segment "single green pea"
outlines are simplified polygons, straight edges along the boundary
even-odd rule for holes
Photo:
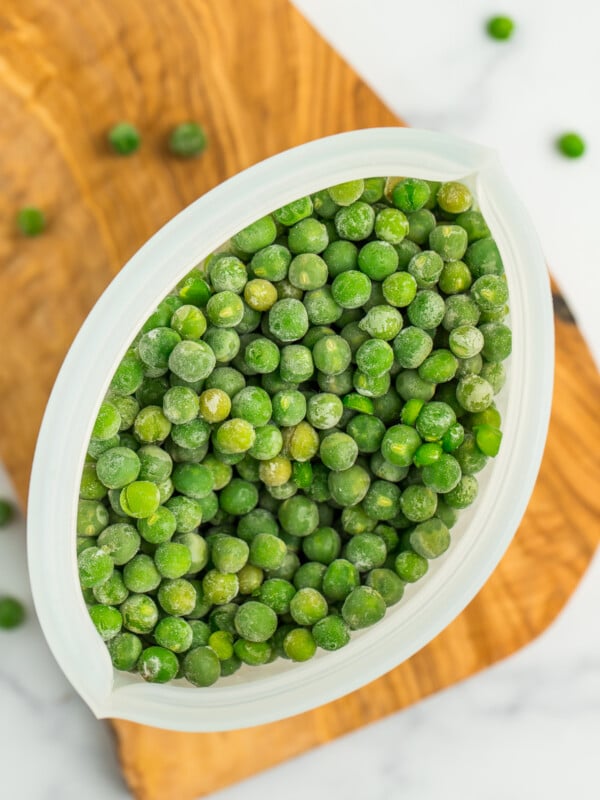
[[[383,295],[385,299],[390,305],[403,308],[409,305],[414,300],[417,290],[417,283],[414,277],[410,273],[404,272],[395,272],[384,279],[382,286]]]
[[[273,216],[277,222],[288,227],[291,227],[302,219],[311,216],[313,209],[313,203],[311,197],[303,197],[285,205],[273,212]]]
[[[342,617],[334,615],[330,615],[316,622],[312,629],[312,633],[315,643],[322,649],[329,651],[336,651],[350,642],[350,633],[347,625]]]
[[[95,547],[90,547],[81,552],[78,558],[78,564],[79,578],[82,588],[92,588],[106,582],[112,574],[114,566],[114,562],[110,555],[101,548]]]
[[[227,661],[234,657],[233,640],[233,635],[227,631],[215,631],[209,636],[208,645],[216,654],[220,662]],[[221,675],[223,674],[221,669]]]
[[[277,570],[283,563],[287,550],[284,542],[276,536],[266,533],[260,533],[255,536],[250,544],[249,563],[264,570],[271,571]]]
[[[354,564],[359,572],[367,572],[374,568],[382,566],[386,558],[387,553],[384,541],[380,537],[373,533],[367,532],[352,536],[345,548],[345,556],[350,563]]]
[[[409,229],[407,235],[407,239],[411,242],[421,247],[428,242],[430,234],[434,229],[436,225],[436,219],[433,213],[425,207],[408,214],[407,221],[408,219]],[[418,246],[415,253],[419,251]]]
[[[277,627],[278,621],[276,612],[268,605],[262,602],[251,600],[241,605],[238,610],[235,617],[235,627],[238,634],[247,641],[256,642],[265,642],[271,638]]]
[[[483,346],[481,351],[483,358],[490,362],[497,362],[504,361],[511,354],[512,348],[512,332],[510,328],[501,322],[492,322],[481,325],[479,329],[483,337],[484,341]]]
[[[342,336],[336,335],[322,337],[317,341],[312,350],[312,356],[315,367],[321,372],[327,375],[339,375],[345,371],[350,365],[352,357],[352,352],[349,344]]]
[[[301,220],[295,224],[289,229],[288,236],[288,246],[290,251],[294,254],[309,253],[314,254],[318,254],[324,251],[329,242],[327,230],[324,224],[314,218],[310,217]]]
[[[398,266],[398,255],[392,244],[386,241],[376,240],[363,245],[358,254],[358,264],[360,271],[367,275],[370,279],[380,281],[395,272]]]
[[[586,148],[585,142],[581,135],[575,132],[567,132],[559,136],[556,141],[556,146],[559,152],[568,158],[579,158],[584,155]]]
[[[440,255],[433,250],[425,250],[415,255],[408,264],[408,271],[414,278],[419,289],[430,289],[434,287],[439,279],[442,272],[444,264]]]
[[[290,613],[294,621],[300,625],[312,625],[325,617],[328,611],[328,607],[327,600],[318,590],[307,587],[297,591],[290,601]]]
[[[514,21],[510,17],[503,15],[498,15],[487,20],[486,25],[486,30],[489,36],[494,39],[500,41],[505,41],[511,38],[514,31],[515,25]]]
[[[425,181],[414,178],[403,178],[394,187],[392,191],[392,201],[395,207],[406,213],[417,211],[425,205],[429,199],[430,193],[429,185]]]
[[[397,513],[398,505],[401,493],[399,488],[393,483],[386,480],[373,481],[362,505],[368,516],[375,520],[390,520],[394,518]]]
[[[112,489],[122,488],[136,480],[139,474],[141,465],[140,460],[136,453],[128,448],[120,447],[114,447],[101,455],[96,464],[96,468],[97,476],[106,487]]]
[[[300,301],[293,298],[288,298],[277,301],[270,309],[268,315],[268,325],[270,333],[283,342],[292,342],[301,339],[306,333],[309,327],[308,315],[304,306]]]
[[[403,400],[407,401],[413,398],[417,398],[425,401],[430,400],[438,389],[436,389],[436,384],[421,378],[416,370],[405,369],[398,374],[395,387],[397,392]]]
[[[130,516],[138,519],[142,519],[150,516],[156,511],[160,504],[160,495],[157,485],[149,481],[134,481],[126,486],[121,492],[120,497],[120,504],[124,511]]]
[[[138,150],[141,143],[141,137],[136,127],[130,123],[126,122],[119,122],[111,128],[108,134],[108,143],[113,152],[121,156],[129,156]]]
[[[357,201],[361,196],[365,188],[365,182],[361,179],[344,182],[328,188],[327,190],[332,200],[339,206],[348,206]]]
[[[496,242],[490,237],[486,237],[477,240],[470,244],[464,256],[464,260],[471,272],[472,276],[476,279],[486,274],[500,275],[504,274],[504,268],[501,256]]]
[[[389,208],[384,208],[377,213],[375,224],[375,234],[377,238],[393,245],[399,244],[409,233],[409,222],[406,216],[400,210]]]
[[[99,634],[104,641],[108,641],[120,633],[123,621],[122,616],[118,609],[107,605],[98,604],[90,607],[89,610],[90,617]]]
[[[205,150],[207,143],[207,138],[204,128],[196,122],[188,121],[177,125],[171,132],[168,143],[169,149],[173,154],[183,158],[190,158],[198,156]]]
[[[336,213],[340,208],[333,200],[326,188],[315,193],[311,197],[314,212],[321,218],[329,220],[334,218]]]
[[[371,291],[371,282],[368,276],[362,272],[354,270],[348,270],[340,274],[333,280],[332,287],[332,294],[335,301],[343,308],[359,308],[363,306],[369,298]]]
[[[467,411],[474,413],[482,411],[489,407],[493,399],[494,395],[492,386],[483,378],[479,375],[472,375],[467,375],[460,379],[456,391],[456,397],[461,406]]]
[[[162,647],[153,646],[145,648],[140,656],[137,663],[137,670],[144,680],[150,683],[167,683],[175,678],[179,670],[179,662],[176,655],[172,651]]]
[[[289,613],[290,603],[296,593],[296,589],[294,585],[288,581],[281,578],[270,578],[261,585],[256,594],[261,603],[272,609],[275,614],[281,615]]]
[[[417,525],[409,537],[411,546],[416,553],[428,559],[438,558],[447,550],[450,544],[450,535],[448,529],[440,519],[434,517]]]
[[[115,570],[107,581],[93,588],[92,591],[95,601],[103,605],[112,606],[117,606],[123,603],[129,595],[129,590],[125,585],[121,573]]]
[[[370,533],[376,528],[377,520],[374,516],[367,513],[364,505],[367,501],[369,495],[368,491],[363,502],[354,506],[344,508],[341,517],[341,525],[344,532],[355,538],[359,535],[365,533]]]
[[[357,464],[353,464],[355,465],[343,470],[329,472],[328,481],[328,485],[333,499],[341,506],[346,507],[355,505],[363,500],[366,495],[370,485],[370,477],[368,471]]]
[[[349,627],[353,630],[364,628],[376,623],[384,617],[386,609],[386,605],[382,596],[374,589],[368,586],[359,586],[352,590],[346,598],[342,607],[342,617]]]
[[[413,464],[418,467],[423,467],[438,461],[444,451],[441,445],[436,442],[427,442],[427,443],[420,445],[413,458]]]
[[[426,330],[434,329],[440,324],[444,317],[446,310],[446,305],[442,297],[434,291],[428,289],[424,289],[417,292],[415,298],[409,305],[407,309],[408,318],[413,326]]]
[[[438,501],[437,494],[431,489],[426,486],[416,485],[406,487],[402,493],[400,500],[400,507],[406,518],[412,522],[423,522],[430,518],[435,514]]]
[[[113,665],[117,669],[123,671],[133,671],[142,651],[142,642],[135,634],[125,631],[118,634],[110,640],[107,644]]]
[[[401,424],[390,427],[386,432],[383,438],[381,446],[381,451],[385,459],[397,466],[403,467],[411,464],[416,451],[421,443],[421,438],[414,428],[405,424]]]
[[[437,193],[436,199],[439,206],[442,210],[452,214],[459,214],[467,211],[472,207],[473,199],[471,192],[465,184],[459,182],[451,181],[442,184]]]
[[[20,231],[24,236],[33,237],[40,235],[44,230],[46,226],[45,216],[42,210],[36,207],[30,206],[20,209],[17,215],[17,225]]]
[[[92,500],[80,500],[78,506],[76,529],[79,536],[93,537],[97,536],[108,526],[109,520],[109,515],[107,509],[102,503]],[[6,525],[10,520],[12,516],[12,507],[4,501],[0,501],[0,527]]]
[[[264,483],[267,488],[272,489],[286,486],[292,475],[292,465],[290,461],[286,456],[278,455],[273,458],[260,462],[259,471],[259,478]]]
[[[143,554],[138,554],[123,566],[123,580],[126,587],[129,591],[140,594],[154,591],[159,585],[161,581],[161,574],[158,570],[153,560],[149,555]]]
[[[268,215],[252,223],[232,237],[232,241],[235,247],[246,253],[255,253],[273,243],[277,235],[277,229],[274,221],[272,217]]]
[[[361,201],[357,201],[348,206],[340,208],[335,214],[335,227],[337,232],[341,239],[352,241],[360,241],[369,237],[374,228],[375,220],[375,212],[369,204]]]
[[[133,633],[145,635],[150,633],[154,628],[158,620],[158,609],[153,599],[145,594],[131,594],[123,603],[120,608],[123,619],[123,626]]]
[[[375,568],[369,572],[366,578],[365,585],[377,591],[383,599],[387,608],[399,602],[404,593],[404,583],[395,572],[390,569]]]
[[[330,243],[322,254],[323,259],[327,265],[330,278],[334,278],[339,274],[348,270],[356,270],[358,263],[358,248],[354,243],[344,239],[340,239]]]
[[[319,520],[318,509],[316,503],[303,495],[297,495],[284,501],[279,509],[278,518],[281,525],[286,532],[299,537],[307,536],[317,528]]]
[[[121,419],[117,409],[112,403],[105,401],[100,407],[92,432],[92,439],[101,440],[106,440],[111,439],[114,435],[118,433],[121,423]]]
[[[306,421],[302,421],[292,428],[287,428],[282,432],[283,438],[283,447],[282,451],[283,455],[296,461],[302,462],[311,460],[316,454],[319,448],[319,437],[316,430]]]
[[[272,655],[272,645],[268,642],[250,642],[244,639],[238,639],[234,645],[234,653],[243,663],[252,666],[257,666],[268,663],[271,659]]]
[[[491,425],[485,424],[474,426],[473,430],[477,446],[482,453],[487,456],[493,457],[497,455],[499,451],[502,439],[502,432],[497,428]]]
[[[291,659],[292,661],[301,662],[308,660],[313,657],[317,649],[317,645],[311,631],[305,628],[295,628],[287,633],[283,641],[283,647],[286,657]]]
[[[399,553],[396,557],[394,563],[394,569],[403,582],[412,583],[417,581],[427,573],[428,569],[428,562],[426,558],[411,550],[407,550]]]
[[[208,601],[216,605],[220,605],[228,603],[237,596],[239,589],[239,582],[236,574],[230,573],[222,573],[215,570],[211,570],[205,574],[202,583],[202,587],[204,594]]]
[[[22,603],[16,598],[8,596],[0,596],[0,630],[10,630],[18,627],[25,621],[25,609]]]
[[[463,293],[468,290],[472,283],[472,278],[471,273],[467,265],[463,261],[458,260],[446,262],[440,275],[438,284],[440,289],[447,295],[451,295]]]
[[[463,475],[461,479],[454,489],[444,495],[444,501],[451,509],[464,509],[473,503],[477,496],[478,490],[478,480],[473,476],[467,475]]]
[[[313,561],[328,565],[337,558],[341,550],[341,539],[339,534],[333,527],[319,527],[314,531],[302,540],[302,549],[306,557]]]
[[[200,308],[204,308],[211,294],[210,288],[208,284],[195,268],[190,272],[178,286],[179,293],[178,296],[182,303],[191,304]]]
[[[459,482],[462,474],[460,464],[454,456],[445,452],[438,460],[431,464],[424,467],[421,472],[423,481],[426,487],[439,494],[447,493],[453,489]]]

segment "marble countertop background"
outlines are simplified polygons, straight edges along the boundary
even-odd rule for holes
[[[413,126],[440,129],[494,146],[533,217],[549,261],[600,363],[600,249],[596,246],[600,168],[600,104],[598,100],[600,5],[587,0],[538,0],[518,1],[463,0],[459,3],[386,0],[295,0],[296,4],[395,110]],[[558,800],[567,795],[583,800],[600,798],[597,751],[600,740],[600,561],[597,557],[568,607],[545,634],[519,654],[465,682],[352,735],[213,796],[215,800],[251,800],[273,796],[380,800],[398,797],[408,800]],[[0,796],[20,800],[123,800],[130,797],[120,777],[109,726],[97,722],[61,676],[32,614],[23,630],[3,635],[0,645]],[[18,519],[0,538],[0,587],[28,601],[23,523]],[[565,161],[553,151],[553,137],[567,128],[580,130],[590,149],[580,162]],[[495,43],[481,32],[486,17],[499,12],[512,14],[519,28],[510,43]],[[0,470],[0,497],[10,492],[5,474]]]

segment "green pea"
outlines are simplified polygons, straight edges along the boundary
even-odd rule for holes
[[[127,156],[132,154],[138,150],[141,143],[141,137],[136,127],[130,123],[126,122],[119,122],[111,128],[108,134],[108,142],[112,151],[118,155],[123,156]]]
[[[305,628],[295,628],[287,633],[283,642],[283,646],[286,657],[293,661],[300,662],[308,660],[316,653],[317,645],[311,632]]]
[[[494,39],[501,41],[508,40],[513,34],[515,25],[513,20],[509,16],[498,15],[490,18],[486,23],[486,29],[489,36]]]
[[[32,237],[40,235],[45,229],[46,225],[46,221],[44,213],[41,209],[31,206],[20,209],[17,215],[17,226],[23,236]]]
[[[317,646],[328,651],[336,651],[350,642],[350,633],[348,627],[341,616],[330,615],[318,621],[312,628],[312,635]]]
[[[367,238],[373,232],[375,221],[375,213],[372,207],[367,203],[360,201],[356,201],[350,205],[339,209],[335,215],[335,224],[336,230],[341,239],[352,241],[359,241]]]
[[[382,619],[385,614],[386,606],[384,599],[376,590],[368,586],[359,586],[352,590],[346,598],[342,607],[342,617],[349,627],[354,630],[370,626]]]
[[[206,134],[202,126],[195,122],[189,122],[181,123],[174,128],[169,137],[169,150],[175,155],[185,158],[190,158],[198,156],[205,150],[207,142]]]
[[[556,141],[556,146],[560,153],[568,158],[579,158],[584,155],[586,148],[585,142],[581,135],[575,132],[567,132],[559,136]]]
[[[90,607],[89,610],[90,617],[99,634],[104,641],[108,641],[120,633],[123,621],[122,616],[118,609],[107,605],[98,604]]]
[[[305,218],[311,216],[313,209],[313,203],[311,197],[304,197],[289,203],[273,212],[273,216],[277,222],[288,227],[292,226],[296,223]]]
[[[395,207],[406,213],[417,211],[425,205],[429,199],[430,193],[429,185],[425,181],[413,178],[406,178],[399,181],[394,188],[392,192],[392,201]]]
[[[399,577],[404,581],[410,583],[415,582],[425,575],[428,569],[428,563],[425,557],[411,550],[399,552],[394,563],[394,568]]]
[[[24,622],[26,614],[24,606],[18,599],[7,596],[0,596],[0,630],[9,630],[17,628]]]

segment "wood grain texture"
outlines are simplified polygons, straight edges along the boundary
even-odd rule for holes
[[[395,117],[285,0],[173,0],[149,3],[145,0],[65,0],[51,5],[43,0],[4,0],[0,12],[0,297],[0,397],[0,450],[24,499],[38,426],[57,369],[86,312],[123,263],[156,229],[188,203],[226,177],[270,154],[320,136],[352,128],[399,124]],[[600,454],[590,443],[600,442],[600,423],[596,411],[600,380],[578,330],[559,301],[555,397],[547,449],[537,486],[520,531],[495,574],[465,612],[429,646],[380,680],[332,704],[285,721],[245,731],[207,735],[174,734],[115,720],[123,769],[134,795],[142,800],[192,800],[406,706],[509,655],[543,631],[567,601],[599,542],[600,497],[597,482]],[[165,139],[170,126],[189,117],[206,123],[211,147],[198,161],[179,161],[165,154]],[[145,139],[140,152],[127,160],[109,155],[105,145],[105,130],[121,118],[137,123]],[[14,231],[14,214],[20,206],[32,203],[45,208],[49,218],[49,231],[37,240],[23,240]]]

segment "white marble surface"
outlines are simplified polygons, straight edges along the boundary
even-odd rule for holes
[[[600,170],[600,104],[598,98],[600,6],[588,0],[540,0],[493,2],[482,0],[419,3],[381,0],[296,0],[297,4],[395,109],[413,125],[450,131],[496,147],[533,216],[549,259],[600,361],[600,316],[596,312],[600,285],[596,227]],[[219,800],[249,800],[270,796],[332,798],[431,800],[442,796],[449,800],[558,800],[567,794],[582,800],[600,798],[600,779],[596,765],[600,726],[600,640],[597,635],[600,600],[600,559],[596,559],[575,597],[554,626],[529,647],[503,663],[402,713],[219,794]],[[17,800],[121,800],[130,796],[120,780],[109,729],[94,719],[60,674],[35,623],[27,589],[22,520],[0,535],[0,589],[26,598],[31,618],[23,630],[1,635],[0,650],[0,796]],[[589,143],[589,154],[578,163],[564,161],[552,151],[553,135],[567,128],[580,129]],[[497,11],[512,13],[519,25],[512,42],[498,45],[481,33],[484,18]],[[0,497],[8,490],[0,471]]]

